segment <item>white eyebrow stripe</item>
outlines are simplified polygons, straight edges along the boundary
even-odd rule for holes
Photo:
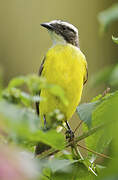
[[[77,28],[71,24],[67,22],[61,22],[61,24],[71,28],[72,29],[76,32],[78,32]]]
[[[64,21],[58,20],[54,20],[49,23],[55,24],[56,23],[64,25],[72,29],[78,34],[78,29],[76,27],[69,23]]]

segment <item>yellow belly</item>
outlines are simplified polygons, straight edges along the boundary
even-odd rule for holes
[[[41,118],[44,114],[46,116],[50,113],[54,111],[55,109],[59,109],[64,115],[66,120],[69,120],[72,116],[76,109],[76,108],[80,101],[82,93],[83,86],[83,82],[86,72],[86,62],[85,57],[80,50],[76,47],[69,44],[65,44],[67,45],[56,45],[47,51],[44,67],[42,72],[42,76],[46,78],[49,83],[51,83],[56,84],[60,86],[64,89],[66,97],[68,100],[69,104],[67,107],[47,90],[42,89],[41,92],[41,97],[46,97],[47,101],[41,101],[39,107]]]

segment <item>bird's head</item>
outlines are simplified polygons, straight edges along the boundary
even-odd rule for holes
[[[42,26],[48,29],[48,30],[51,35],[52,39],[54,43],[69,43],[75,46],[79,47],[78,36],[78,29],[74,26],[71,24],[70,23],[59,20],[53,20],[53,21],[45,23],[42,23],[41,26]]]

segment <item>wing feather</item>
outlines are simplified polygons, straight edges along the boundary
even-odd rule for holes
[[[43,69],[45,61],[45,57],[44,57],[40,66],[38,75],[41,76]],[[39,111],[39,102],[40,101],[36,102],[36,112],[39,117],[40,112]],[[39,90],[38,95],[40,95],[40,91]]]

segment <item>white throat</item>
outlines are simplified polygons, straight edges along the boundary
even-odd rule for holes
[[[49,31],[49,33],[51,37],[53,44],[53,45],[58,44],[66,44],[67,43],[65,39],[61,36],[52,31]]]

